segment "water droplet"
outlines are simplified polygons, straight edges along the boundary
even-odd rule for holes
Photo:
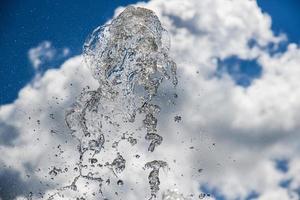
[[[122,180],[118,180],[117,183],[118,184],[116,185],[123,186],[124,182]]]
[[[174,119],[174,121],[178,123],[179,122],[181,121],[182,117],[180,116],[175,116]]]

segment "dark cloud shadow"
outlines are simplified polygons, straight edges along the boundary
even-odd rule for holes
[[[1,165],[0,178],[0,199],[3,200],[12,200],[19,196],[23,196],[28,197],[31,195],[42,196],[46,190],[51,189],[50,185],[45,183],[41,184],[40,180],[33,174],[29,174],[27,177],[28,180],[25,180],[21,177],[19,172],[13,169],[8,169],[10,168],[3,169]]]
[[[28,187],[28,183],[27,183],[21,179],[19,172],[10,169],[6,169],[0,172],[0,198],[2,198],[2,200],[12,200],[16,198],[18,196],[27,193],[29,189]]]
[[[0,145],[5,146],[13,146],[13,143],[15,139],[19,136],[19,131],[15,127],[8,124],[0,121]]]

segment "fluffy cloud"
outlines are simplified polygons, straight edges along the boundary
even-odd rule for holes
[[[285,52],[277,48],[281,42],[286,42],[286,36],[274,34],[271,29],[271,18],[260,9],[255,1],[193,0],[184,1],[178,0],[154,0],[147,3],[141,3],[137,5],[152,9],[156,12],[171,36],[171,53],[178,66],[179,85],[177,89],[178,97],[175,107],[164,105],[159,121],[159,130],[165,138],[163,144],[151,155],[144,153],[139,161],[128,157],[128,161],[134,170],[125,172],[122,178],[135,187],[134,191],[126,187],[119,191],[123,199],[144,199],[148,195],[147,172],[138,171],[146,160],[156,158],[167,160],[170,166],[170,172],[161,172],[161,192],[176,189],[189,199],[191,194],[212,193],[211,200],[221,196],[227,199],[246,199],[253,196],[261,200],[284,200],[299,199],[297,192],[300,188],[299,129],[300,84],[298,80],[300,76],[300,48],[295,44],[289,44]],[[97,84],[92,78],[87,68],[82,64],[81,56],[70,59],[57,70],[48,70],[44,76],[22,89],[17,100],[11,104],[2,106],[0,110],[1,138],[6,138],[8,142],[4,144],[0,143],[1,164],[13,172],[18,172],[21,182],[40,180],[44,183],[38,189],[42,191],[53,189],[49,194],[55,192],[55,188],[69,184],[75,171],[63,173],[51,180],[48,175],[49,169],[57,165],[71,168],[76,161],[76,141],[70,137],[69,131],[64,124],[64,112],[83,88],[88,85],[92,88],[96,88]],[[247,87],[238,86],[231,76],[225,72],[220,76],[216,76],[218,65],[218,59],[225,59],[232,56],[245,60],[255,59],[262,69],[262,74]],[[288,170],[285,172],[276,167],[276,160],[288,159]],[[144,152],[142,144],[129,151],[136,152]],[[176,123],[173,119],[176,114],[182,116],[182,121]],[[89,191],[82,182],[82,193]],[[62,145],[64,152],[60,154],[58,145]],[[124,8],[120,8],[116,10],[117,14]],[[34,177],[28,179],[27,174]],[[168,195],[169,191],[164,196],[169,199]],[[177,199],[182,197],[176,193]],[[7,131],[13,134],[8,136]],[[124,152],[129,150],[125,147]]]
[[[64,58],[70,54],[70,49],[66,48],[58,49],[54,48],[51,42],[49,41],[43,41],[36,47],[31,48],[28,52],[28,58],[35,70],[37,70],[44,64],[51,62],[51,61]]]

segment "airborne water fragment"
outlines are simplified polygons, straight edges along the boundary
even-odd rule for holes
[[[145,164],[145,168],[148,169],[152,169],[148,177],[149,182],[151,191],[151,198],[149,199],[156,198],[157,192],[158,192],[160,188],[159,187],[160,184],[159,173],[160,168],[164,168],[168,166],[166,162],[158,160],[154,160],[154,161],[149,162]]]

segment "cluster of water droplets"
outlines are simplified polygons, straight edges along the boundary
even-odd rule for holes
[[[160,184],[159,173],[160,168],[164,168],[168,166],[166,162],[165,161],[157,160],[153,160],[155,161],[148,162],[145,164],[145,168],[148,169],[152,169],[148,177],[149,182],[151,191],[151,197],[156,197],[156,195],[160,188],[159,187]]]
[[[67,125],[72,132],[72,136],[78,140],[79,159],[76,167],[78,174],[70,185],[60,190],[68,189],[77,190],[76,184],[79,178],[99,182],[100,191],[103,183],[110,184],[110,179],[105,177],[104,173],[111,172],[116,177],[127,168],[125,159],[118,150],[118,144],[122,141],[126,141],[133,146],[140,141],[134,137],[135,130],[131,124],[136,123],[136,116],[140,115],[144,118],[139,122],[143,125],[145,133],[144,139],[149,142],[148,151],[153,152],[157,146],[163,142],[163,138],[157,131],[158,116],[161,108],[154,101],[161,83],[166,80],[176,87],[177,82],[176,73],[176,65],[170,58],[168,54],[170,41],[167,32],[162,26],[157,16],[150,10],[137,7],[127,7],[119,16],[112,20],[110,24],[96,28],[86,41],[84,45],[83,54],[85,62],[91,70],[94,78],[99,81],[99,88],[95,90],[84,89],[74,104],[67,112],[65,117]],[[156,197],[160,184],[159,169],[168,167],[167,162],[160,160],[145,162],[144,169],[151,169],[148,177],[151,193],[151,199]],[[108,157],[102,156],[103,152],[116,152]],[[124,185],[124,180],[117,180],[117,185]]]

